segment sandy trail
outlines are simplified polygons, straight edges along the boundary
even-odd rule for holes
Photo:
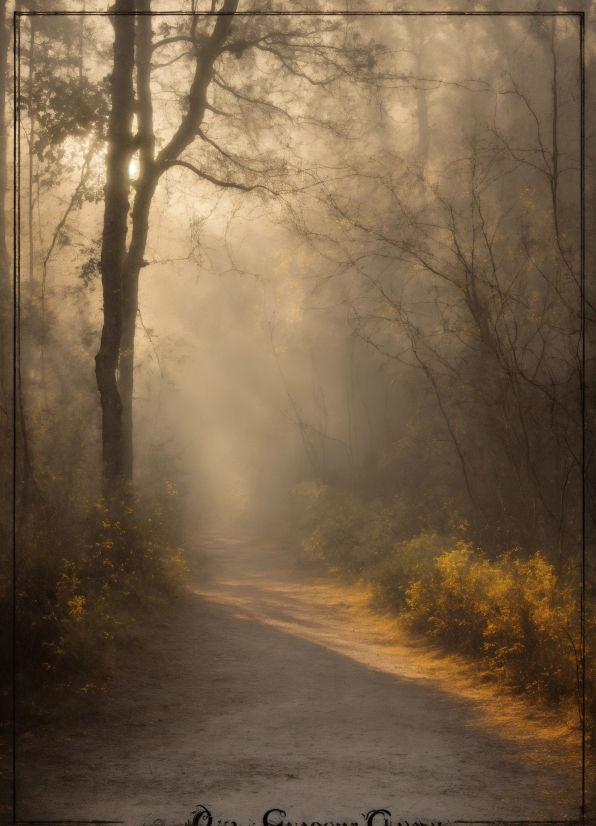
[[[291,821],[363,821],[362,814],[379,807],[390,809],[394,819],[479,820],[577,817],[579,772],[562,731],[548,730],[543,718],[532,719],[523,705],[499,697],[492,689],[477,687],[453,664],[411,644],[384,620],[375,620],[356,590],[306,576],[281,550],[245,538],[212,537],[208,540],[206,560],[192,565],[191,596],[178,615],[148,627],[138,646],[128,654],[101,715],[70,727],[48,728],[21,737],[18,761],[19,818],[26,820],[120,820],[135,826],[162,818],[169,824],[184,822],[197,803],[208,806],[215,819],[234,819],[241,826],[259,822],[267,808],[282,807]]]

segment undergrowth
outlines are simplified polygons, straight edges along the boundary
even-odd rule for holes
[[[463,537],[465,526],[447,536],[425,529],[412,536],[403,535],[400,502],[366,501],[350,490],[334,490],[321,486],[301,490],[308,500],[308,531],[303,546],[310,556],[322,561],[329,570],[372,585],[378,602],[399,614],[411,629],[422,634],[448,651],[462,653],[477,662],[486,674],[512,688],[551,704],[578,701],[581,691],[579,578],[568,573],[559,575],[552,561],[539,552],[527,555],[519,547],[491,558]]]
[[[50,710],[66,695],[83,697],[95,704],[104,693],[116,666],[118,648],[127,640],[130,629],[145,615],[166,610],[181,594],[186,572],[182,542],[178,527],[181,523],[178,493],[172,482],[164,482],[159,489],[134,494],[122,509],[118,519],[111,518],[106,502],[98,497],[94,502],[81,495],[71,498],[69,508],[39,502],[30,516],[21,523],[17,562],[17,670],[22,714],[42,715]]]

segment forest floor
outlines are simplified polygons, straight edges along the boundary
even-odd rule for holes
[[[553,716],[480,681],[477,673],[455,657],[442,656],[406,635],[395,620],[371,609],[366,593],[311,572],[278,547],[243,536],[211,536],[190,556],[189,594],[179,609],[138,628],[100,712],[20,733],[18,757],[18,817],[22,820],[119,820],[135,826],[162,818],[167,824],[184,823],[198,803],[208,807],[216,820],[235,820],[241,826],[260,822],[266,810],[281,807],[290,821],[359,821],[372,808],[388,808],[394,820],[566,819],[578,817],[580,771],[577,735]]]

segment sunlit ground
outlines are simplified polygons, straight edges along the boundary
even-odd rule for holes
[[[375,670],[436,686],[442,692],[469,703],[472,709],[467,725],[511,742],[512,746],[522,749],[527,761],[560,769],[566,767],[577,780],[579,790],[581,767],[581,738],[576,707],[572,705],[558,711],[534,704],[526,696],[517,696],[491,681],[474,665],[457,656],[442,653],[424,640],[409,633],[395,616],[374,606],[372,591],[362,586],[352,585],[318,575],[304,578],[293,571],[284,553],[271,546],[267,558],[276,562],[265,567],[262,558],[256,558],[247,551],[242,576],[225,576],[226,560],[225,550],[215,540],[208,554],[217,556],[219,571],[214,585],[191,586],[192,592],[230,609],[236,618],[256,621],[317,644]],[[564,792],[553,791],[550,798],[561,800]],[[246,540],[237,542],[241,547]]]

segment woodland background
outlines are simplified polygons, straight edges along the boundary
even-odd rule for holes
[[[582,591],[583,534],[591,543],[594,527],[593,452],[593,99],[586,97],[586,271],[582,270],[579,17],[573,15],[433,16],[284,16],[276,4],[190,3],[184,15],[148,15],[168,8],[157,0],[116,0],[117,15],[29,15],[44,7],[20,4],[19,97],[20,365],[13,397],[10,112],[12,7],[0,1],[0,109],[6,116],[0,140],[0,227],[2,514],[0,542],[10,571],[13,484],[12,441],[16,437],[18,712],[32,719],[59,712],[66,695],[100,703],[130,625],[149,611],[165,611],[183,590],[185,545],[214,524],[224,530],[245,525],[304,551],[331,572],[360,581],[414,630],[477,661],[485,675],[580,718],[593,707],[593,563],[587,555],[587,589]],[[5,697],[10,694],[11,639],[4,638]],[[582,670],[581,605],[586,621],[587,671]],[[10,613],[11,581],[5,576],[1,600]],[[84,10],[74,0],[51,7],[66,12]],[[587,72],[593,65],[592,41],[588,39]],[[84,11],[106,11],[87,0]]]

